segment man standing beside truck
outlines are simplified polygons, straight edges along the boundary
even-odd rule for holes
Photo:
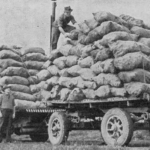
[[[4,86],[3,88],[3,92],[0,98],[0,106],[2,115],[1,120],[2,118],[1,122],[0,133],[0,142],[2,142],[2,140],[6,137],[5,143],[6,142],[11,142],[11,134],[12,120],[15,116],[15,108],[14,97],[11,91],[9,86]]]
[[[61,32],[65,37],[69,37],[70,34],[68,33],[75,29],[75,27],[73,26],[68,25],[68,24],[71,20],[72,24],[76,24],[77,23],[73,16],[71,14],[72,10],[70,6],[64,8],[64,12],[57,20],[53,22],[52,29],[52,49],[56,49],[57,47],[57,43]]]

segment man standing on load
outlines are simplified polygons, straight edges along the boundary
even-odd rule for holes
[[[12,120],[15,116],[15,108],[14,97],[11,91],[9,86],[4,86],[3,89],[4,92],[2,94],[0,98],[0,106],[2,115],[1,120],[2,118],[1,122],[0,133],[0,142],[2,142],[2,140],[6,137],[5,143],[6,142],[11,142],[11,134]]]
[[[68,25],[68,24],[71,20],[72,24],[76,24],[77,23],[73,16],[71,14],[72,10],[70,6],[64,8],[64,12],[57,20],[53,22],[52,29],[52,50],[57,48],[57,43],[61,32],[65,37],[69,37],[70,33],[68,33],[75,29],[75,27]]]

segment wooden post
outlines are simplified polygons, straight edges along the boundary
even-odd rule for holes
[[[55,14],[56,10],[56,5],[57,7],[56,2],[56,0],[52,0],[52,15],[50,17],[50,54],[52,50],[52,24],[55,20],[55,16],[56,12]]]

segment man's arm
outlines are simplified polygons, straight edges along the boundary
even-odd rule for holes
[[[58,27],[60,32],[65,36],[66,36],[66,33],[63,28],[63,18],[64,20],[63,15],[61,15],[58,20]]]

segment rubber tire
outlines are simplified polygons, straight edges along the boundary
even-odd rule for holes
[[[51,116],[49,120],[48,127],[48,131],[49,139],[51,143],[51,144],[55,145],[59,145],[65,143],[68,137],[69,133],[69,122],[64,112],[54,112]],[[61,134],[57,140],[55,139],[57,138],[53,137],[51,130],[51,126],[54,119],[55,119],[57,118],[59,120],[61,128]]]
[[[103,139],[107,145],[115,146],[119,146],[128,145],[131,140],[131,139],[133,135],[133,122],[128,112],[127,112],[122,109],[118,108],[114,108],[109,110],[108,110],[106,114],[104,116],[101,123],[101,132]],[[107,121],[108,121],[110,117],[112,117],[113,116],[117,116],[121,119],[123,126],[123,133],[119,139],[118,137],[119,141],[117,139],[117,144],[116,141],[114,139],[110,138],[108,134],[107,133],[106,129]]]
[[[48,134],[31,134],[30,137],[32,141],[37,142],[46,142],[48,139]]]

